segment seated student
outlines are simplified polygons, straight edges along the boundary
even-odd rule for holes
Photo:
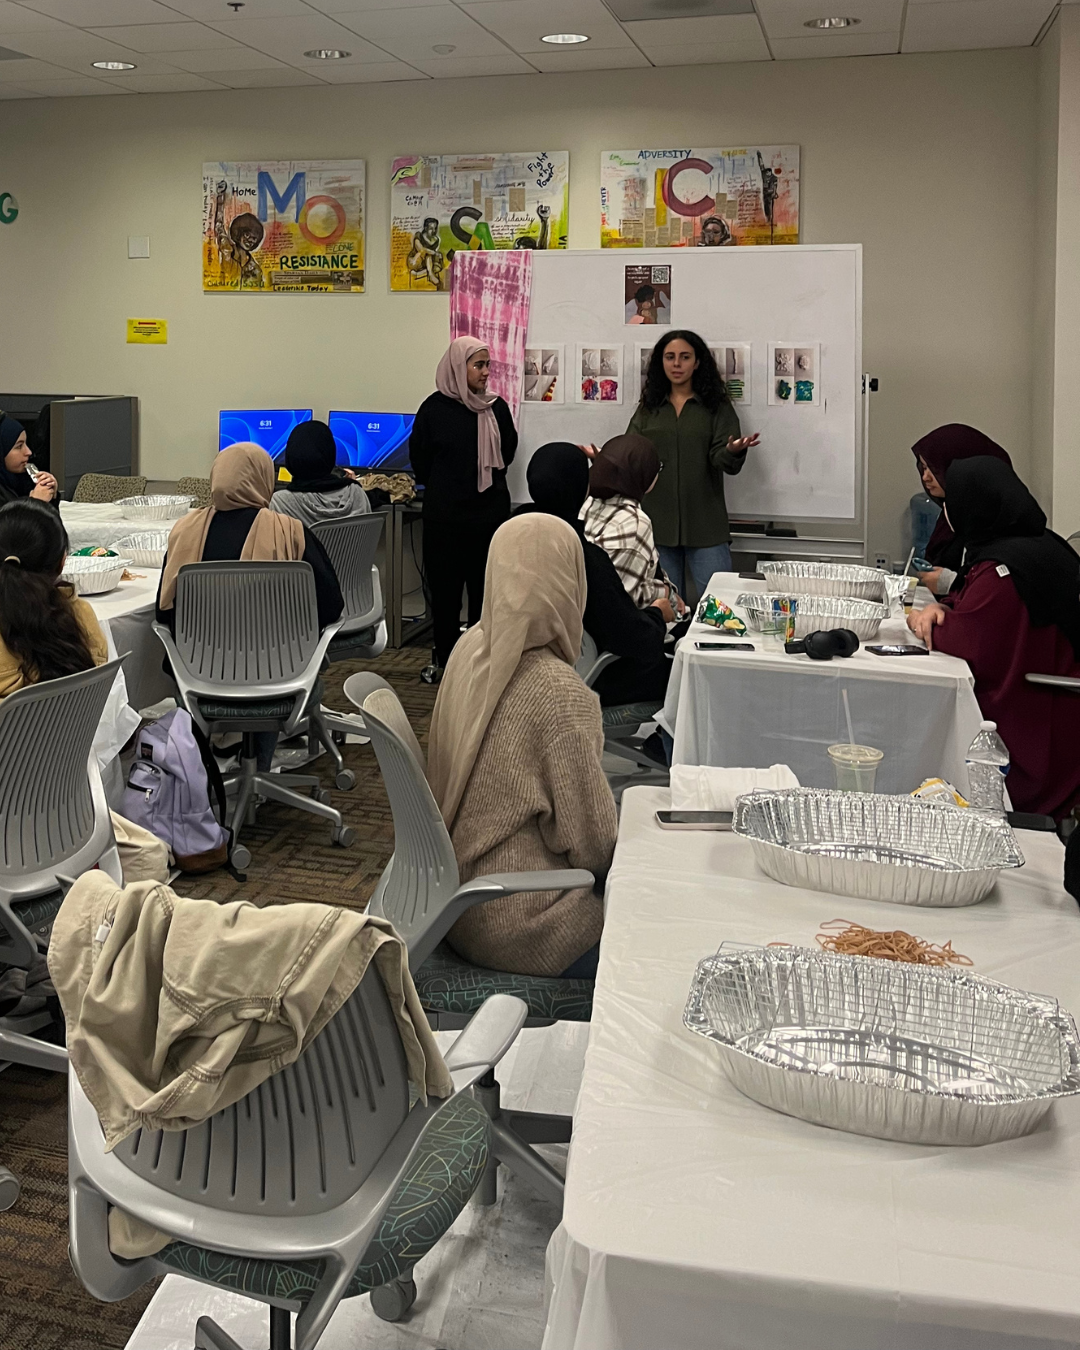
[[[318,622],[321,629],[340,617],[344,604],[334,569],[322,545],[298,519],[269,509],[274,485],[273,461],[264,449],[252,443],[238,443],[218,453],[210,475],[212,505],[181,517],[171,529],[157,596],[157,620],[175,631],[175,602],[177,575],[182,566],[201,561],[306,561],[314,571]],[[257,733],[259,771],[269,772],[277,736],[272,731]]]
[[[354,478],[335,475],[336,443],[328,425],[320,420],[299,423],[290,433],[284,453],[284,466],[291,476],[290,483],[277,487],[270,501],[270,509],[294,517],[307,526],[351,516],[370,513],[371,509],[366,492]]]
[[[983,433],[965,424],[946,424],[927,434],[912,446],[926,494],[944,505],[946,480],[949,466],[958,461],[979,456],[990,456],[1012,466],[1008,453]],[[930,571],[919,573],[919,580],[937,595],[947,595],[956,581],[963,559],[963,548],[942,512],[930,537],[925,552],[926,559],[933,564]]]
[[[958,588],[942,603],[933,603],[909,615],[909,627],[935,649],[965,659],[973,670],[975,694],[984,717],[995,721],[1011,756],[1007,786],[1015,810],[1063,818],[1080,799],[1080,697],[1067,691],[1027,683],[1027,672],[1080,677],[1080,558],[1062,538],[1046,528],[1044,512],[1008,464],[985,455],[951,464],[946,475],[948,524],[965,551]]]
[[[661,597],[639,610],[628,595],[609,555],[601,547],[585,539],[580,513],[589,490],[589,463],[577,445],[563,442],[544,445],[533,454],[526,473],[532,504],[518,509],[522,513],[537,511],[565,520],[582,539],[587,587],[583,624],[601,652],[610,652],[622,658],[600,674],[594,687],[602,706],[664,700],[671,664],[664,651],[666,624],[675,618],[668,598]]]
[[[35,481],[27,470],[27,465],[32,457],[32,451],[27,443],[27,436],[22,424],[10,416],[0,413],[0,505],[22,499],[31,498],[39,502],[57,504],[57,480],[49,473],[40,473]]]
[[[580,651],[586,584],[582,548],[572,528],[550,516],[534,512],[508,521],[495,532],[488,557],[483,608],[479,622],[462,636],[449,659],[436,704],[429,739],[428,778],[451,836],[463,881],[487,873],[579,867],[603,877],[610,865],[617,829],[615,805],[601,765],[603,737],[599,702],[573,670]],[[468,910],[450,930],[449,943],[466,959],[483,967],[522,974],[590,978],[595,974],[603,914],[600,896],[585,888],[562,892],[534,892],[493,900]]]
[[[609,554],[627,593],[638,607],[648,606],[660,598],[669,599],[680,613],[683,606],[675,588],[661,568],[651,520],[641,504],[643,499],[655,486],[661,467],[659,456],[651,441],[640,435],[629,433],[612,438],[593,456],[589,487],[590,495],[585,504],[583,520],[586,539],[600,546]]]

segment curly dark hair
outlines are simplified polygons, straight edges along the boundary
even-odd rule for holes
[[[692,389],[701,402],[710,412],[714,412],[727,398],[726,387],[718,369],[714,356],[702,338],[692,330],[676,330],[665,335],[654,347],[646,372],[641,398],[642,406],[651,411],[660,408],[669,397],[671,384],[664,370],[663,357],[666,347],[677,338],[685,342],[694,350],[698,363],[692,377]]]

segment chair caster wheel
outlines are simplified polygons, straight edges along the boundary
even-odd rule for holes
[[[425,667],[421,672],[420,678],[423,683],[430,685],[436,685],[440,683],[443,675],[443,668],[433,664]]]
[[[337,773],[335,777],[335,783],[337,788],[341,790],[350,790],[354,788],[356,784],[356,776],[354,772],[348,768]]]
[[[403,1318],[415,1302],[417,1295],[417,1288],[414,1280],[407,1278],[393,1281],[370,1291],[371,1308],[380,1319],[389,1322],[396,1322]]]
[[[17,1177],[5,1167],[0,1167],[0,1211],[5,1211],[13,1207],[20,1195],[21,1185]]]
[[[234,847],[230,856],[230,860],[234,868],[238,870],[245,870],[250,866],[252,857],[249,849],[241,844]]]
[[[327,789],[317,789],[313,794],[314,799],[322,804],[327,806],[331,805],[331,792]]]
[[[342,847],[349,847],[356,843],[357,839],[357,832],[354,827],[345,825],[339,829],[333,828],[331,834],[331,838],[332,842]]]

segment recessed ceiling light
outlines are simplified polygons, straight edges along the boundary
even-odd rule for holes
[[[852,17],[822,17],[804,22],[804,27],[817,30],[832,30],[845,29],[858,24],[860,19]]]
[[[555,34],[544,35],[541,40],[546,43],[558,45],[569,45],[583,43],[589,41],[589,36],[575,33],[553,33]]]
[[[453,44],[437,44],[432,47],[433,52],[439,55],[448,55],[454,52],[457,47]]]
[[[92,63],[94,68],[109,71],[126,71],[136,69],[136,64],[122,61],[105,60],[107,61],[97,61]]]
[[[353,54],[351,52],[339,49],[315,49],[304,52],[304,56],[311,59],[320,59],[324,60],[343,59],[347,58]]]

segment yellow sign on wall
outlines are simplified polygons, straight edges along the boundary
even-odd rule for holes
[[[127,344],[163,345],[167,343],[167,321],[163,319],[129,318],[127,322]]]

